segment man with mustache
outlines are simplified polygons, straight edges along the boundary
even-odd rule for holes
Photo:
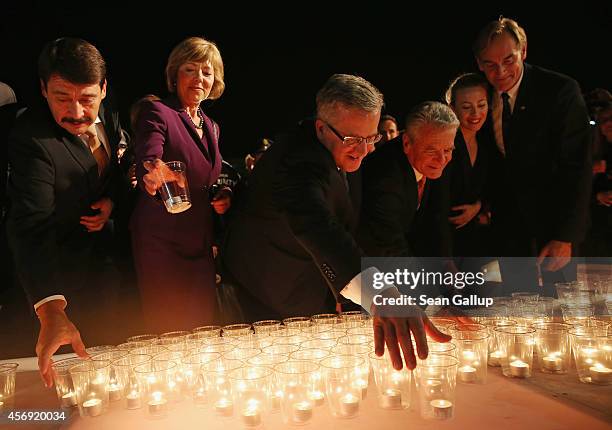
[[[105,110],[101,104],[106,95],[106,64],[99,51],[91,44],[81,39],[61,38],[48,43],[39,56],[38,67],[42,94],[47,103],[27,110],[17,121],[9,139],[10,175],[8,189],[11,205],[8,217],[8,234],[19,280],[24,288],[41,324],[36,350],[41,374],[47,386],[51,386],[50,358],[62,344],[70,344],[79,356],[87,356],[77,325],[91,341],[110,342],[102,335],[113,332],[107,313],[113,306],[117,276],[110,253],[110,231],[109,218],[113,209],[113,200],[120,184],[117,156],[117,147],[121,137],[118,115]]]

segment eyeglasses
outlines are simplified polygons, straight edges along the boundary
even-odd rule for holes
[[[344,145],[350,147],[354,147],[364,143],[368,146],[372,146],[378,142],[382,139],[382,134],[378,133],[374,135],[367,137],[346,136],[342,136],[336,129],[327,122],[323,121],[330,130],[342,141]]]

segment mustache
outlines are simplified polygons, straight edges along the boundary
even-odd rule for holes
[[[63,123],[68,123],[76,125],[93,123],[93,119],[89,117],[84,117],[79,119],[67,117],[65,117],[61,119],[62,124]]]

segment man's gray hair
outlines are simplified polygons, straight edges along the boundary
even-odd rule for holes
[[[417,141],[423,127],[428,126],[441,129],[452,128],[457,129],[459,126],[459,121],[452,109],[445,104],[434,101],[426,101],[414,107],[409,113],[406,118],[405,125],[405,131],[412,142]]]
[[[334,74],[328,79],[324,85],[318,92],[316,97],[317,117],[326,120],[331,120],[334,115],[334,111],[339,104],[345,107],[375,113],[381,111],[383,104],[383,95],[376,87],[366,80],[358,76],[343,74]]]

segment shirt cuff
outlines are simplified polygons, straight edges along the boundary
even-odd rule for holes
[[[397,288],[394,284],[383,282],[381,286],[375,288],[373,280],[376,274],[381,273],[376,267],[369,267],[355,276],[340,292],[341,295],[346,298],[359,305],[369,313],[371,313],[371,309],[375,295],[378,295],[389,288],[393,288],[397,290]]]
[[[64,301],[67,305],[67,301],[63,295],[53,295],[45,298],[39,301],[34,305],[34,309],[35,311],[41,306],[46,303],[50,301],[56,300],[60,300]]]

